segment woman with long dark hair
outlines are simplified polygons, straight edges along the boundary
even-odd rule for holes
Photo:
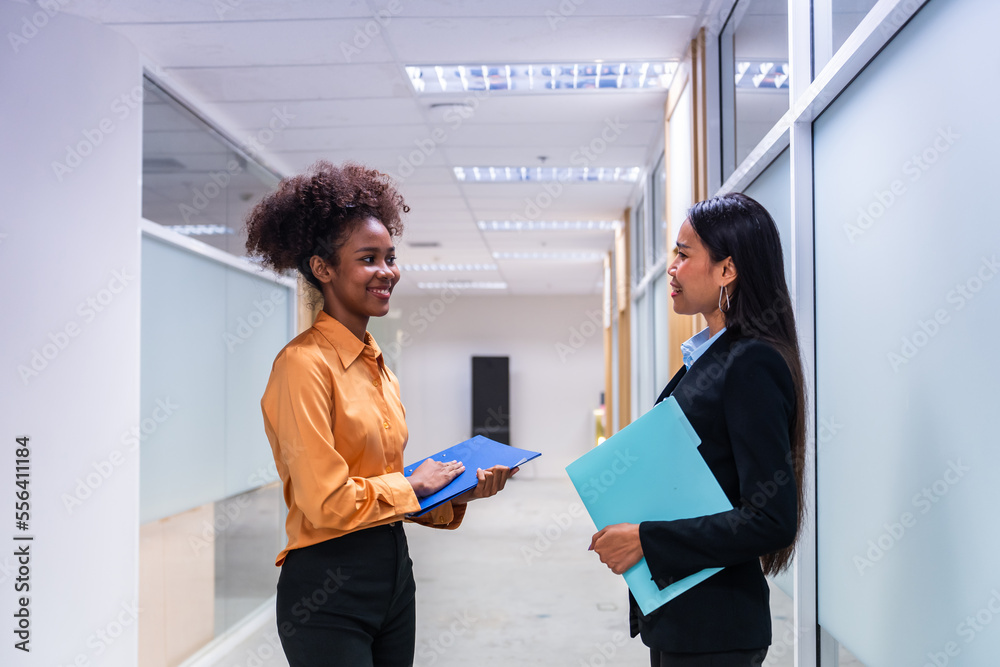
[[[780,237],[770,214],[746,194],[731,193],[694,204],[678,233],[675,258],[668,269],[673,307],[680,314],[704,316],[708,326],[682,345],[684,363],[656,401],[673,395],[703,442],[698,449],[735,509],[692,519],[611,525],[595,534],[591,545],[605,564],[620,575],[645,557],[654,581],[662,588],[703,569],[719,567],[723,570],[646,616],[630,599],[631,631],[650,647],[652,667],[748,667],[761,665],[771,640],[769,590],[765,577],[789,566],[802,517],[805,427],[803,379],[792,306],[784,275]]]
[[[415,639],[415,585],[402,520],[420,509],[419,499],[440,490],[465,469],[461,462],[424,461],[409,477],[404,477],[403,453],[408,436],[398,382],[366,327],[370,318],[387,314],[391,294],[400,277],[393,238],[402,232],[401,214],[409,210],[388,176],[353,163],[338,167],[320,161],[307,173],[282,180],[277,189],[254,207],[247,220],[247,249],[274,270],[296,269],[322,295],[323,309],[312,326],[288,343],[275,360],[261,404],[265,426],[288,508],[286,523],[287,545],[276,559],[281,569],[277,589],[277,625],[283,649],[290,666],[347,665],[354,667],[409,667],[413,663]],[[516,470],[497,466],[477,472],[478,486],[413,521],[441,528],[456,528],[463,519],[468,501],[496,494]]]

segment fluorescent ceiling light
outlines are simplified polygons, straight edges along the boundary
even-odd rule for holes
[[[599,261],[604,259],[605,254],[598,252],[493,252],[494,259],[524,260],[543,260],[566,261]]]
[[[196,236],[205,235],[221,235],[234,234],[235,232],[232,228],[222,225],[172,225],[167,228],[179,234]]]
[[[405,271],[494,271],[498,268],[496,264],[403,264],[401,268]]]
[[[636,182],[641,172],[641,167],[544,167],[540,166],[524,167],[490,167],[473,166],[452,168],[458,181],[493,182],[548,182],[552,181],[571,182]]]
[[[430,94],[463,91],[544,93],[578,91],[661,90],[668,88],[678,67],[676,62],[625,61],[612,63],[590,62],[515,65],[511,64],[416,65],[406,66],[406,71],[416,92]]]
[[[735,65],[735,86],[737,90],[747,89],[770,90],[788,90],[787,82],[790,69],[788,63],[777,63],[769,61],[737,61]]]
[[[448,281],[446,282],[420,282],[416,285],[421,289],[454,289],[458,290],[471,289],[489,289],[498,290],[507,289],[507,282],[464,281]]]
[[[602,231],[615,230],[622,227],[621,221],[594,220],[560,221],[526,221],[494,220],[490,221],[480,220],[477,225],[481,230],[488,231]]]

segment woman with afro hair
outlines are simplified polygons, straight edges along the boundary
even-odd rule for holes
[[[440,489],[465,470],[461,462],[425,461],[409,478],[402,475],[407,432],[397,379],[384,362],[378,345],[366,329],[369,319],[387,314],[391,294],[400,277],[393,239],[402,233],[401,213],[410,211],[387,175],[352,163],[338,167],[320,161],[305,174],[287,178],[252,209],[247,220],[247,251],[277,271],[295,269],[322,295],[323,307],[312,327],[295,337],[277,356],[261,403],[265,426],[288,508],[286,527],[288,542],[275,561],[281,568],[277,589],[277,623],[282,646],[291,667],[330,665],[389,667],[413,665],[415,638],[415,585],[402,520],[419,509],[419,499]],[[434,527],[455,529],[462,522],[468,500],[492,496],[502,489],[513,470],[501,466],[479,471],[477,487],[413,521]]]

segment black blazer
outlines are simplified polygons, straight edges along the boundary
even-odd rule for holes
[[[640,524],[640,540],[652,577],[660,588],[707,567],[726,568],[645,617],[630,596],[631,635],[641,634],[644,644],[664,652],[711,652],[764,648],[771,643],[769,592],[758,558],[792,544],[796,533],[797,496],[790,451],[796,396],[793,378],[781,354],[773,346],[756,339],[738,337],[728,328],[690,368],[681,367],[656,401],[673,395],[702,440],[699,450],[735,509],[706,517],[669,521],[648,521]]]

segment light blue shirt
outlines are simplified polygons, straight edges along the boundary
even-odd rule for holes
[[[725,326],[713,336],[709,337],[709,328],[706,327],[683,343],[681,345],[682,355],[685,366],[689,369],[698,358],[727,330]]]

